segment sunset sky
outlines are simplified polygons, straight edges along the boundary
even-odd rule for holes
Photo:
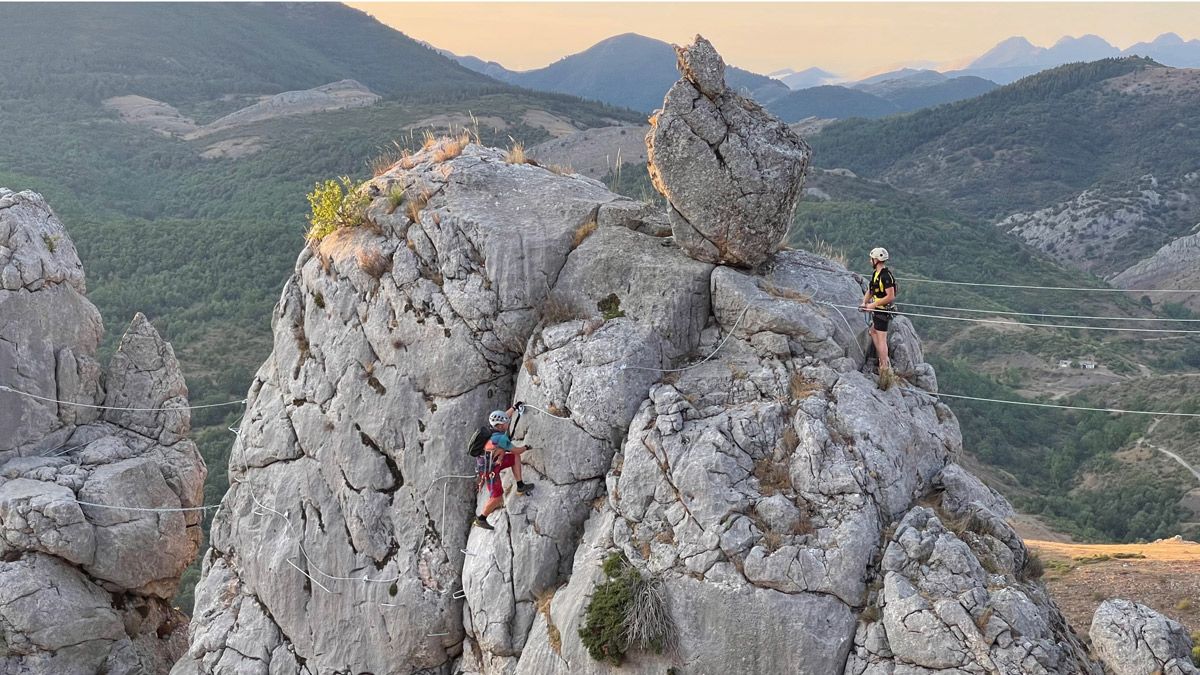
[[[861,77],[902,66],[959,67],[1006,38],[1021,34],[1038,46],[1049,46],[1064,35],[1097,34],[1121,49],[1171,31],[1187,39],[1200,38],[1200,3],[725,3],[489,3],[348,3],[413,37],[460,54],[471,54],[520,70],[541,67],[615,34],[634,32],[670,42],[683,43],[699,32],[711,40],[731,64],[764,73],[784,68],[822,67],[844,76]]]

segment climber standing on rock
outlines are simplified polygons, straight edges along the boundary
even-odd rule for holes
[[[896,296],[895,279],[886,264],[890,256],[885,248],[877,247],[870,251],[870,259],[872,263],[873,271],[869,285],[859,310],[872,312],[869,332],[878,357],[880,376],[890,369],[887,340],[888,327],[894,315],[894,303]]]
[[[522,481],[521,455],[529,449],[525,443],[513,443],[510,434],[510,424],[513,415],[523,409],[523,403],[518,402],[506,411],[496,410],[489,414],[488,425],[476,433],[471,442],[470,454],[476,456],[477,489],[487,489],[489,497],[481,513],[473,517],[473,525],[489,530],[494,529],[486,517],[503,505],[503,490],[500,471],[509,467],[517,481],[517,494],[528,495],[535,487]]]

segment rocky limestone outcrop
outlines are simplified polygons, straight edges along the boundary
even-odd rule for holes
[[[692,45],[676,48],[681,79],[668,90],[661,109],[651,119],[651,129],[646,137],[649,171],[655,188],[665,196],[670,206],[670,219],[675,241],[688,255],[706,262],[754,267],[764,261],[775,250],[788,231],[801,192],[811,153],[806,143],[784,123],[725,85],[725,63],[709,42],[697,35]]]
[[[0,190],[0,379],[0,437],[0,673],[16,674],[164,673],[186,648],[186,617],[170,606],[182,573],[196,556],[201,538],[199,511],[142,511],[133,509],[190,509],[200,505],[206,471],[195,445],[186,438],[190,424],[186,388],[172,351],[143,316],[136,316],[113,355],[104,385],[95,355],[103,330],[98,312],[86,298],[83,271],[70,237],[39,194]],[[115,407],[161,409],[122,411]]]
[[[1143,605],[1122,599],[1108,599],[1097,608],[1089,631],[1094,651],[1113,675],[1149,675],[1153,673],[1164,675],[1193,675],[1200,672],[1193,664],[1191,659],[1192,641],[1184,627]]]
[[[1200,256],[1200,232],[1181,237],[1163,246],[1151,256],[1142,260],[1111,278],[1110,283],[1119,288],[1144,289],[1195,289],[1200,283],[1200,268],[1194,263]],[[1200,299],[1193,293],[1151,294],[1159,296],[1160,301],[1178,302],[1193,310],[1200,310]]]
[[[504,161],[503,152],[471,145],[440,163],[436,146],[370,182],[372,227],[339,231],[301,254],[274,315],[275,349],[256,377],[230,463],[231,487],[216,518],[192,624],[190,651],[173,673],[467,672],[490,673],[610,672],[615,667],[592,659],[578,636],[605,559],[618,552],[641,574],[660,582],[679,638],[667,655],[630,650],[621,672],[933,672],[1098,672],[1029,568],[1027,551],[1006,523],[1012,507],[952,462],[962,446],[955,416],[931,394],[937,383],[910,328],[895,343],[923,378],[882,392],[866,373],[862,316],[826,304],[850,305],[862,295],[861,282],[838,264],[800,250],[775,253],[753,273],[694,260],[659,230],[643,206],[612,194],[590,179]],[[495,531],[468,528],[478,502],[465,440],[488,411],[516,399],[530,406],[515,432],[533,448],[525,454],[525,479],[538,485],[532,496],[516,496],[506,474],[507,507],[491,517]],[[395,188],[422,206],[414,219],[383,197]]]

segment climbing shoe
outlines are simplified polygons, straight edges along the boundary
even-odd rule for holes
[[[489,530],[493,530],[495,529],[487,520],[483,515],[476,515],[473,519],[472,524],[483,529]]]
[[[531,484],[519,481],[518,480],[516,489],[518,494],[523,495],[528,495],[534,490],[535,486]]]

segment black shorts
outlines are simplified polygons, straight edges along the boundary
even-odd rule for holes
[[[872,326],[876,331],[886,333],[891,320],[894,316],[894,311],[883,311],[877,310],[872,312]]]

